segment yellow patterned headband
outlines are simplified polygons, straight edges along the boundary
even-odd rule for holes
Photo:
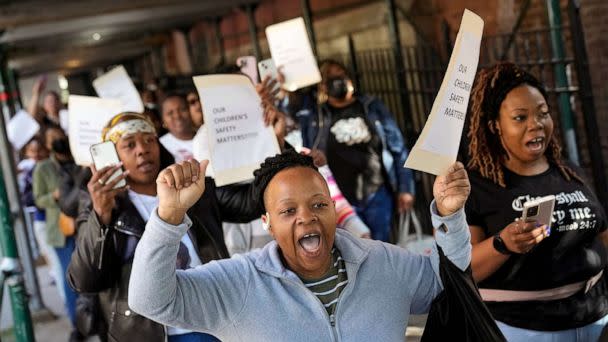
[[[131,113],[123,113],[113,117],[107,128],[102,131],[102,141],[111,141],[116,144],[120,138],[137,133],[147,133],[156,134],[155,128],[149,121],[147,118],[139,114]],[[123,117],[128,116],[133,118],[119,122]]]

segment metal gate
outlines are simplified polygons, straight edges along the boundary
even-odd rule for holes
[[[574,1],[569,1],[568,16],[568,25],[556,25],[539,29],[484,37],[482,41],[479,68],[490,66],[501,60],[512,61],[537,76],[546,87],[557,130],[564,127],[563,119],[568,117],[568,111],[573,114],[577,147],[575,151],[564,149],[565,156],[580,163],[593,177],[597,194],[605,207],[608,200],[605,171],[602,165],[601,152],[597,143],[598,135],[588,66],[584,46],[584,38],[577,5]],[[412,146],[424,126],[447,67],[447,60],[442,59],[434,47],[425,42],[412,46],[405,46],[402,51],[404,70],[397,70],[393,49],[356,50],[350,38],[349,52],[337,55],[325,55],[320,51],[320,59],[331,58],[343,62],[349,69],[359,91],[379,97],[388,106],[405,135],[408,146]],[[432,197],[432,176],[417,174],[417,187],[426,205]],[[563,43],[561,56],[555,54],[555,37],[561,37]],[[399,89],[397,77],[404,77],[407,89]],[[406,132],[405,120],[412,120],[413,131]],[[556,68],[563,66],[565,80],[560,78]],[[402,103],[409,103],[409,108],[404,108]],[[450,36],[454,38],[457,32],[451,32]],[[406,101],[402,101],[401,96],[407,96]],[[562,142],[568,138],[562,134]],[[453,41],[444,45],[451,46]],[[461,146],[467,146],[464,140]],[[466,158],[466,151],[461,157]]]

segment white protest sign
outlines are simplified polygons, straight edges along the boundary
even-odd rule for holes
[[[453,51],[445,75],[429,116],[421,134],[405,163],[405,167],[439,175],[444,174],[447,170],[456,160],[466,114],[470,93],[478,65],[481,40],[482,36],[484,23],[482,19],[474,13],[465,9]]]
[[[7,132],[8,138],[15,150],[20,150],[36,135],[40,128],[38,123],[29,113],[24,110],[19,110],[10,120],[7,125]]]
[[[241,75],[209,75],[192,77],[199,94],[203,106],[204,120],[207,131],[207,137],[209,154],[215,176],[215,181],[218,186],[240,182],[253,179],[253,171],[259,167],[266,157],[280,153],[280,149],[272,127],[264,125],[261,100],[247,76]]]
[[[100,97],[106,99],[116,99],[122,102],[122,111],[127,111],[141,113],[145,110],[140,95],[126,71],[124,67],[121,65],[102,75],[93,81],[93,86]]]
[[[266,27],[266,35],[270,51],[275,64],[277,68],[282,67],[281,70],[285,78],[284,88],[289,91],[294,91],[301,88],[321,82],[321,77],[310,43],[303,19],[300,17]]]
[[[103,128],[109,121],[114,116],[122,111],[122,104],[119,100],[105,99],[94,97],[70,95],[68,100],[69,112],[69,133],[70,149],[75,161],[78,165],[85,166],[90,165],[92,161],[89,149],[91,145],[101,142],[101,133]]]

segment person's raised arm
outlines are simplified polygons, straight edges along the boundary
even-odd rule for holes
[[[231,324],[244,305],[251,279],[249,275],[254,271],[253,266],[243,257],[213,262],[185,271],[176,271],[176,259],[181,239],[192,224],[185,212],[201,198],[205,188],[205,171],[208,161],[204,161],[200,164],[193,160],[173,165],[161,172],[157,179],[157,194],[160,206],[152,214],[136,250],[132,268],[129,286],[129,306],[136,312],[162,324],[193,330],[214,333],[226,328]]]
[[[39,110],[39,105],[40,95],[44,88],[45,84],[44,78],[39,78],[34,84],[32,91],[32,95],[29,102],[27,106],[27,111],[36,121],[41,122],[43,118],[42,112],[41,114]]]
[[[443,250],[445,255],[456,265],[464,271],[469,265],[471,260],[471,254],[470,235],[464,211],[464,206],[470,192],[470,185],[467,173],[462,163],[456,162],[448,171],[446,175],[437,176],[433,186],[434,201],[431,205],[432,221],[436,231],[435,236],[438,244]]]
[[[435,238],[438,245],[449,260],[462,270],[467,270],[471,261],[471,252],[470,235],[463,208],[470,192],[470,185],[467,173],[463,165],[459,161],[450,167],[446,175],[437,176],[433,188],[434,200],[431,204],[432,223],[435,230]],[[410,287],[413,288],[411,312],[415,314],[428,312],[433,299],[441,292],[442,287],[439,266],[439,257],[436,249],[430,257],[410,256],[410,267],[419,269],[417,274],[409,277]]]

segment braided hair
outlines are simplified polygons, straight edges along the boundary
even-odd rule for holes
[[[471,92],[470,113],[470,127],[467,135],[470,140],[468,168],[479,172],[484,177],[502,187],[506,186],[504,178],[504,161],[508,159],[508,155],[502,144],[493,124],[498,119],[500,107],[507,95],[512,89],[525,84],[535,88],[547,99],[547,94],[543,85],[532,75],[512,63],[502,62],[482,70],[477,75]],[[555,165],[565,179],[569,181],[573,178],[582,183],[582,179],[569,167],[562,161],[561,150],[555,131],[550,138],[545,154],[549,162]]]
[[[264,198],[265,190],[272,179],[280,172],[286,169],[300,167],[310,168],[318,172],[318,168],[314,165],[313,160],[310,156],[306,156],[298,153],[294,150],[287,150],[287,151],[265,159],[260,168],[254,171],[254,177],[253,186],[255,187],[258,198],[258,202],[263,211],[265,211]]]

